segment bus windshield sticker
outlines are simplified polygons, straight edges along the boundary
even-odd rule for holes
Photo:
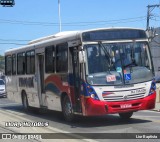
[[[108,75],[107,77],[106,75],[107,82],[111,82],[116,81],[116,76],[114,75]]]
[[[117,67],[116,70],[117,72],[121,73],[122,72],[122,68],[121,67]]]
[[[123,71],[125,75],[127,72],[125,69],[124,71]]]
[[[131,74],[124,74],[125,78],[125,80],[131,80]]]

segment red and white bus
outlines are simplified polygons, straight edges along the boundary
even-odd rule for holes
[[[25,109],[32,107],[62,111],[66,120],[72,121],[76,113],[84,116],[93,116],[119,113],[120,117],[125,118],[130,118],[135,111],[153,109],[155,106],[156,90],[154,79],[154,72],[148,40],[148,37],[145,31],[141,29],[129,28],[103,28],[83,31],[63,32],[57,34],[32,41],[25,46],[18,48],[9,50],[5,52],[5,62],[6,84],[7,94],[9,99],[22,103]]]

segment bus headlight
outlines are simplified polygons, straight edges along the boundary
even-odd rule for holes
[[[149,95],[148,96],[152,95],[156,90],[156,84],[154,80],[153,80],[151,84],[150,91],[149,90]]]
[[[87,85],[87,90],[89,94],[92,99],[99,100],[99,99],[94,89],[92,88],[94,87],[88,86]]]

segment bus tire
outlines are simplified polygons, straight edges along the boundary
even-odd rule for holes
[[[68,96],[66,95],[65,95],[62,101],[62,112],[65,120],[70,122],[74,120],[75,116],[74,115],[72,105]]]
[[[119,113],[120,118],[124,119],[125,120],[130,119],[133,114],[133,112],[128,112],[124,113]]]
[[[29,109],[28,100],[27,96],[25,92],[24,91],[22,95],[22,99],[23,109],[26,111],[30,110]]]

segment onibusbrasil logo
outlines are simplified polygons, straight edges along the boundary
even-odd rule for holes
[[[15,5],[15,1],[13,0],[0,0],[0,5],[2,5],[4,7],[13,7]]]

